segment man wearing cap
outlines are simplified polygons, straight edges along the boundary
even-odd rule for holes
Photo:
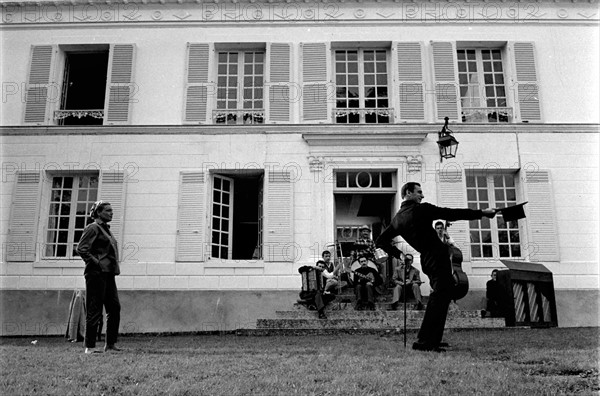
[[[417,350],[443,352],[440,347],[454,283],[451,264],[448,254],[447,246],[440,240],[435,230],[431,225],[434,220],[443,219],[451,221],[460,220],[473,220],[480,219],[484,216],[493,218],[496,213],[494,209],[475,210],[442,208],[428,203],[420,203],[424,197],[420,184],[415,182],[409,182],[402,187],[401,194],[403,201],[400,209],[393,219],[389,227],[385,229],[375,243],[389,254],[400,259],[402,254],[399,249],[392,245],[392,239],[399,235],[416,250],[421,254],[421,263],[423,272],[429,277],[432,290],[430,295],[425,314],[418,336],[418,340],[413,345],[413,349]]]
[[[375,251],[376,247],[374,241],[370,238],[371,230],[368,225],[364,225],[359,229],[360,233],[359,238],[355,242],[355,254],[356,258],[363,256],[374,263],[375,263]]]

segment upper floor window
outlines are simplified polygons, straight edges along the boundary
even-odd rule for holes
[[[388,51],[384,49],[351,49],[347,50],[335,50],[336,105],[334,116],[336,123],[392,123],[393,111],[390,107],[388,92]]]
[[[503,62],[501,49],[457,49],[459,83],[461,100],[461,114],[463,122],[488,122],[492,123],[507,122],[512,122],[513,114],[513,109],[507,106],[507,100]]]
[[[469,221],[470,230],[471,254],[473,258],[508,258],[521,257],[521,239],[517,220],[505,222],[500,212],[493,220],[485,217],[480,220],[473,220]],[[466,179],[468,207],[472,209],[482,209],[490,207],[500,208],[516,204],[516,190],[514,173],[496,173],[498,174],[479,175],[475,174],[467,175]]]
[[[264,60],[265,52],[261,50],[248,50],[246,51],[223,51],[218,53],[217,78],[217,96],[216,109],[213,113],[214,122],[218,124],[264,124]]]
[[[59,110],[55,111],[54,116],[59,125],[103,125],[109,51],[107,46],[97,46],[94,50],[93,46],[86,51],[65,51],[63,79]]]
[[[82,174],[80,175],[57,175],[52,177],[51,191],[46,232],[44,255],[49,258],[71,258],[79,256],[76,251],[77,245],[85,227],[91,220],[88,215],[88,210],[97,199],[98,189],[98,174]]]

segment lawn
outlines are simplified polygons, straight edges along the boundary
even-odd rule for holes
[[[552,329],[520,329],[474,330],[447,332],[445,338],[453,346],[444,353],[411,351],[410,343],[416,335],[409,333],[409,348],[403,349],[403,334],[373,335],[280,336],[237,336],[232,334],[187,336],[123,336],[119,344],[124,352],[92,355],[84,355],[82,343],[69,343],[57,337],[36,338],[1,338],[0,345],[2,378],[0,388],[1,395],[323,395],[516,395],[599,394],[598,366],[600,328],[557,328]]]

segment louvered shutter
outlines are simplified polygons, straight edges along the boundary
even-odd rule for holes
[[[129,124],[130,120],[131,105],[134,101],[137,90],[133,82],[133,75],[135,51],[135,44],[112,44],[110,49],[107,92],[107,100],[105,100],[105,125]]]
[[[295,245],[293,243],[293,227],[292,229],[293,207],[292,201],[293,195],[293,186],[290,172],[276,171],[268,172],[267,178],[266,193],[264,200],[265,217],[264,222],[265,226],[264,231],[264,245],[263,249],[264,261],[271,262],[292,262],[296,255]]]
[[[33,262],[36,258],[37,234],[38,229],[41,189],[41,181],[39,172],[25,172],[17,172],[15,187],[12,201],[6,250],[6,261],[13,262]]]
[[[510,44],[512,45],[516,76],[516,99],[519,111],[519,116],[521,121],[541,121],[541,114],[539,96],[539,87],[536,69],[535,52],[534,44],[529,42],[516,42]]]
[[[293,93],[290,91],[291,69],[291,48],[290,44],[284,43],[270,43],[267,47],[267,57],[269,64],[269,69],[268,102],[268,121],[276,123],[278,122],[285,123],[290,123],[290,110],[291,100],[290,95]]]
[[[209,60],[212,46],[207,43],[188,43],[188,53],[184,113],[184,122],[189,123],[207,123],[208,107],[208,98],[210,85],[208,81],[209,75]]]
[[[422,50],[423,47],[421,42],[399,42],[394,45],[397,58],[397,66],[399,102],[399,115],[395,118],[400,121],[424,121],[425,117],[424,86],[423,73]]]
[[[438,121],[443,121],[446,116],[453,120],[459,120],[459,115],[456,70],[456,52],[454,42],[432,42],[431,44],[433,53],[436,100],[437,118]]]
[[[49,89],[52,67],[54,56],[57,50],[55,46],[50,45],[32,46],[26,94],[24,117],[24,123],[40,125],[46,123],[48,118],[47,114]]]
[[[99,189],[98,194],[98,199],[109,202],[113,210],[113,218],[110,224],[110,228],[111,232],[117,241],[121,260],[123,257],[121,253],[123,250],[123,226],[125,211],[125,198],[126,176],[125,172],[121,171],[106,170],[101,172]]]
[[[329,56],[329,45],[326,43],[301,43],[302,63],[302,77],[303,81],[302,90],[302,120],[305,122],[327,122],[330,118],[331,112],[329,108],[328,93],[328,79],[327,68]]]
[[[527,225],[530,230],[529,234],[531,237],[532,244],[530,261],[559,261],[559,253],[555,211],[549,171],[543,170],[532,170],[530,171],[525,171],[525,181],[524,185],[528,202],[525,206],[527,218]]]
[[[206,210],[205,206],[205,178],[203,172],[186,172],[180,172],[180,185],[177,220],[176,255],[176,261],[185,262],[200,262],[205,260],[204,222]]]
[[[439,202],[438,206],[452,208],[467,208],[466,189],[462,170],[452,169],[443,170],[438,173],[439,179],[438,190]],[[447,231],[462,252],[464,261],[471,261],[470,248],[469,226],[467,221],[455,221]]]

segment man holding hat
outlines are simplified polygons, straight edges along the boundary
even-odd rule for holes
[[[429,277],[432,289],[417,340],[413,345],[413,349],[417,350],[441,352],[442,338],[454,283],[447,247],[439,238],[436,232],[431,226],[432,222],[437,219],[454,220],[475,220],[484,217],[493,218],[496,213],[495,209],[474,210],[470,209],[453,209],[440,207],[427,203],[421,203],[424,196],[420,183],[410,182],[404,185],[401,190],[403,201],[400,209],[393,219],[389,227],[384,230],[377,241],[377,246],[383,248],[389,254],[399,259],[402,254],[392,243],[393,238],[399,235],[416,250],[421,254],[421,263],[423,272]]]

